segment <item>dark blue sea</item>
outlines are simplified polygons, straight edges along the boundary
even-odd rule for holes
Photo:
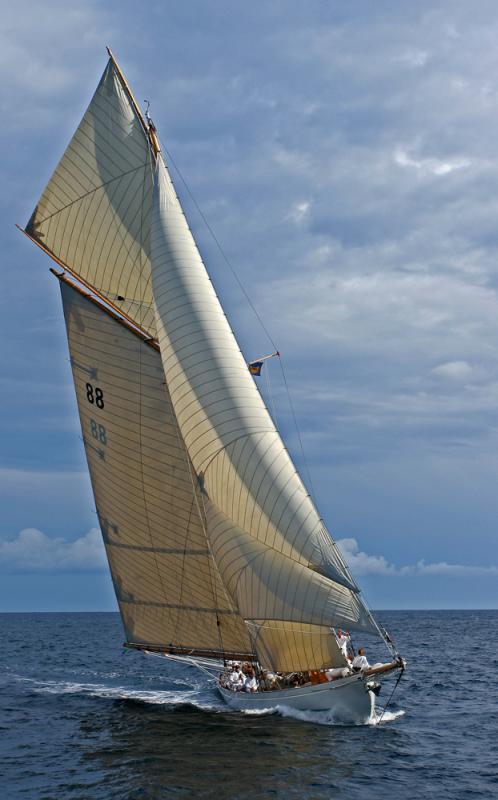
[[[72,800],[153,800],[161,798],[253,799],[272,798],[375,800],[382,798],[457,800],[498,797],[498,611],[387,612],[377,615],[395,637],[399,649],[408,660],[408,667],[381,725],[343,726],[326,717],[282,712],[256,716],[228,711],[204,675],[192,668],[131,652],[122,653],[123,634],[117,613],[0,614],[0,795],[1,799]],[[385,683],[378,704],[387,701],[392,683]]]

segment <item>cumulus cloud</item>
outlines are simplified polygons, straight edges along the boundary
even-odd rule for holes
[[[356,539],[352,538],[346,538],[335,541],[344,556],[352,571],[356,575],[376,574],[379,575],[389,575],[396,574],[396,568],[386,560],[384,556],[369,555],[360,550]]]
[[[91,571],[104,569],[107,563],[101,534],[98,529],[92,529],[85,535],[75,540],[71,541],[60,538],[52,538],[35,528],[28,528],[21,531],[13,540],[0,540],[0,570],[4,572],[71,571]]]
[[[337,539],[336,543],[351,568],[352,572],[357,576],[366,575],[401,576],[406,575],[428,575],[461,576],[498,575],[498,566],[480,566],[453,564],[445,562],[427,563],[422,559],[415,564],[398,567],[388,562],[384,556],[374,555],[369,555],[360,550],[357,540],[352,538]]]

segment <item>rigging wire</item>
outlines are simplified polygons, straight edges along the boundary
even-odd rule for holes
[[[199,215],[204,223],[237,284],[271,345],[278,354],[285,390],[288,400],[294,426],[296,430],[299,446],[311,497],[315,501],[314,490],[310,472],[305,454],[304,448],[295,410],[287,380],[281,353],[253,302],[243,283],[239,277],[233,265],[224,250],[222,245],[199,205],[188,184],[172,155],[161,140],[160,142],[162,151],[166,154],[173,167],[178,175]]]

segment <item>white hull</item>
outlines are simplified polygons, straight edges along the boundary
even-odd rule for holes
[[[368,681],[359,673],[336,681],[314,685],[271,691],[250,693],[232,691],[218,687],[223,698],[230,707],[242,710],[260,710],[275,709],[282,706],[303,711],[330,711],[339,722],[360,724],[369,722],[375,715],[375,694],[366,687]]]

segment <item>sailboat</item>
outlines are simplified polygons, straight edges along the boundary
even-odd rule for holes
[[[182,210],[152,119],[141,111],[110,49],[109,60],[89,106],[24,229],[25,234],[58,265],[51,268],[60,284],[72,371],[84,443],[99,521],[126,638],[125,647],[185,662],[209,672],[227,705],[240,709],[289,707],[307,710],[329,710],[345,721],[366,722],[374,715],[379,675],[402,671],[404,663],[371,614],[350,571],[317,510],[286,449],[227,320]],[[390,659],[373,668],[356,671],[336,635],[339,627],[385,642]],[[256,678],[257,691],[234,691],[226,679],[233,662],[250,665]],[[274,689],[263,689],[261,677],[268,670],[278,677]]]

